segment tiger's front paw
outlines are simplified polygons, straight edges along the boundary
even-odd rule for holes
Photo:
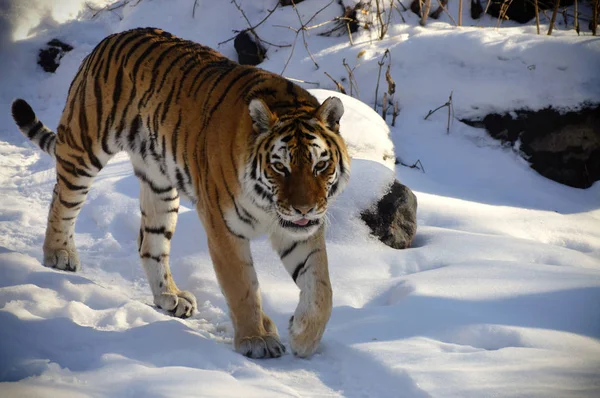
[[[75,249],[71,249],[63,248],[58,249],[44,248],[44,266],[51,268],[56,268],[56,269],[74,272],[78,271],[81,268],[78,254]]]
[[[290,318],[289,326],[290,344],[293,355],[303,358],[311,356],[317,349],[323,335],[328,318],[324,319],[320,317],[313,317],[306,315],[308,314],[300,315],[296,314]]]
[[[254,336],[242,338],[236,348],[236,351],[248,357],[257,359],[268,358],[275,358],[279,357],[285,353],[286,349],[277,335],[264,335],[262,336]]]
[[[180,318],[189,318],[197,309],[197,304],[195,296],[189,292],[181,290],[175,293],[165,292],[155,296],[154,301],[155,305],[164,310],[169,312],[173,315]]]

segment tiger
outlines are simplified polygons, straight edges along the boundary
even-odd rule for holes
[[[350,157],[340,130],[340,120],[344,112],[342,101],[333,95],[321,103],[305,89],[281,76],[253,66],[238,64],[210,48],[155,28],[139,28],[107,36],[83,60],[69,88],[65,106],[55,133],[40,121],[29,104],[23,98],[12,102],[12,115],[20,131],[56,161],[56,176],[43,247],[43,265],[60,270],[79,271],[80,261],[74,240],[75,223],[95,177],[116,153],[126,151],[140,185],[139,199],[141,218],[137,247],[156,307],[176,317],[187,318],[198,310],[194,294],[177,287],[170,270],[170,243],[175,231],[181,196],[193,203],[206,233],[209,252],[220,288],[225,297],[233,327],[234,350],[250,358],[276,358],[287,352],[275,324],[263,311],[258,281],[251,255],[250,240],[268,234],[271,245],[300,291],[298,304],[289,321],[289,345],[294,356],[309,358],[318,348],[332,310],[332,293],[324,233],[328,203],[343,191],[350,178]]]

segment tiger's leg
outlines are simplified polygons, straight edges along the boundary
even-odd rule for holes
[[[323,227],[306,241],[293,241],[279,235],[270,237],[273,247],[279,254],[286,269],[300,289],[299,303],[294,314],[291,318],[289,323],[290,343],[293,353],[298,356],[303,357],[310,356],[317,348],[331,314],[332,306],[332,291],[329,277],[328,266]]]
[[[234,235],[229,231],[222,218],[209,219],[204,223],[208,238],[210,254],[219,283],[227,301],[234,329],[234,346],[236,351],[248,357],[259,358],[280,357],[285,351],[285,346],[281,343],[276,326],[262,311],[261,299],[257,277],[252,261],[249,240]]]
[[[142,264],[152,291],[155,305],[162,309],[170,312],[177,317],[186,318],[192,315],[197,308],[196,299],[192,293],[178,289],[172,277],[169,265],[170,241],[174,232],[177,220],[179,205],[179,195],[176,189],[167,185],[162,189],[157,183],[167,183],[165,178],[158,182],[152,182],[142,173],[135,171],[140,180],[140,204],[142,216],[140,230],[138,238],[138,248]]]
[[[80,270],[80,259],[73,239],[76,219],[83,205],[94,178],[101,169],[88,164],[85,153],[71,147],[61,140],[57,140],[55,153],[57,161],[56,167],[57,175],[57,181],[54,187],[43,248],[45,266],[62,270],[75,271]],[[109,159],[100,159],[102,167]],[[60,131],[63,126],[58,126]]]

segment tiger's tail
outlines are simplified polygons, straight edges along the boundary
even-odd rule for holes
[[[12,116],[21,132],[45,152],[49,154],[53,158],[55,158],[56,138],[56,134],[40,121],[39,121],[30,105],[22,99],[16,99],[12,104]]]

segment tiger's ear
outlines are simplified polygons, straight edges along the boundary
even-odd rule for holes
[[[268,132],[275,123],[277,119],[275,114],[271,112],[266,104],[260,99],[254,98],[249,104],[249,113],[251,118],[253,122],[253,128],[255,132],[259,134],[263,133]]]
[[[316,111],[316,117],[320,120],[331,130],[335,132],[339,132],[339,123],[342,116],[344,112],[344,108],[342,102],[339,98],[335,97],[328,97]]]

